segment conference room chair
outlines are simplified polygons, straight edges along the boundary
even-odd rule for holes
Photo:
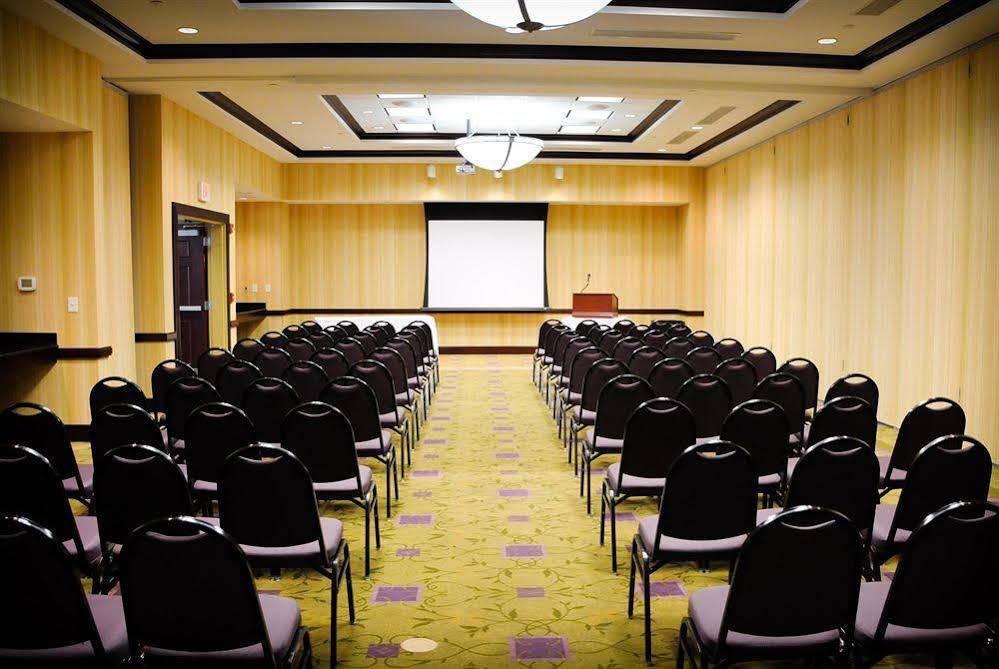
[[[592,328],[591,328],[587,335],[595,345],[599,346],[600,341],[604,334],[610,331],[611,327],[605,324],[598,324]]]
[[[854,525],[847,517],[833,510],[804,506],[789,509],[769,519],[750,533],[741,551],[729,584],[702,588],[690,597],[687,617],[682,621],[678,639],[677,668],[682,669],[688,656],[695,668],[699,657],[701,667],[724,666],[749,661],[804,659],[813,667],[822,659],[832,659],[840,666],[845,666],[852,643],[863,559],[862,542]]]
[[[409,387],[405,362],[401,354],[396,350],[383,346],[372,353],[370,359],[384,365],[389,371],[392,381],[396,405],[409,414],[413,428],[415,440],[419,440],[421,424],[419,412],[416,403],[416,393]]]
[[[630,336],[640,339],[648,332],[650,331],[649,325],[645,324],[635,324],[631,329],[629,333]]]
[[[328,347],[332,347],[335,343],[334,338],[327,332],[321,330],[317,332],[310,332],[306,338],[310,342],[312,343],[316,351],[318,351]]]
[[[67,551],[80,571],[92,580],[92,592],[97,593],[100,576],[101,562],[100,540],[97,519],[92,515],[75,516],[65,489],[53,464],[39,452],[30,447],[17,445],[0,445],[0,516],[18,516],[27,518],[50,531]],[[21,577],[13,572],[6,572],[15,579]]]
[[[817,408],[819,381],[819,370],[813,362],[803,357],[796,357],[788,360],[780,366],[777,371],[791,374],[800,380],[805,391],[806,402],[805,406],[806,412],[812,412]]]
[[[684,325],[683,320],[671,319],[656,319],[650,323],[650,328],[660,330],[664,332],[668,331],[672,327],[678,325]]]
[[[213,515],[212,502],[218,498],[218,483],[223,464],[228,456],[241,449],[257,443],[256,431],[253,423],[244,411],[229,402],[212,402],[200,406],[191,413],[187,423],[187,474],[190,497],[209,516]]]
[[[646,344],[634,351],[627,363],[631,372],[643,378],[648,379],[652,369],[656,364],[666,358],[665,354],[659,349],[653,346]]]
[[[671,358],[680,358],[682,359],[696,347],[694,343],[685,337],[669,337],[666,342],[661,348],[667,356]]]
[[[579,351],[573,360],[567,385],[558,395],[556,399],[559,426],[564,448],[568,446],[569,425],[570,420],[569,414],[574,408],[579,406],[582,397],[583,385],[588,370],[598,361],[606,359],[604,352],[592,344]]]
[[[828,402],[835,398],[847,396],[858,397],[866,401],[877,415],[879,399],[879,390],[875,381],[868,376],[858,373],[852,373],[844,376],[834,382],[828,389],[823,402]]]
[[[704,567],[712,560],[728,560],[730,576],[736,558],[748,535],[755,526],[757,501],[756,488],[757,477],[750,455],[741,447],[729,442],[715,441],[688,447],[676,460],[667,474],[659,514],[641,520],[632,543],[628,603],[628,618],[633,617],[634,609],[636,574],[641,577],[644,605],[645,659],[651,662],[651,575],[666,565],[679,562],[697,562]]]
[[[365,514],[365,578],[370,576],[371,532],[371,521],[374,520],[375,548],[381,548],[379,526],[377,489],[371,468],[359,463],[352,426],[345,415],[336,408],[321,402],[302,403],[287,414],[282,424],[282,447],[296,456],[308,470],[316,498],[321,501],[348,501],[362,508]]]
[[[423,333],[423,337],[429,357],[436,368],[438,355],[433,338],[433,332],[428,323],[422,320],[414,320],[403,329],[410,329],[414,328]]]
[[[396,329],[389,321],[385,320],[376,321],[373,325],[373,327],[377,327],[383,329],[388,335],[389,339],[396,335]]]
[[[331,586],[329,615],[331,665],[337,664],[338,620],[337,611],[340,591],[345,581],[350,624],[355,623],[355,613],[349,547],[344,535],[343,523],[338,519],[320,516],[309,472],[295,455],[284,449],[271,446],[251,446],[230,455],[225,462],[219,484],[219,505],[221,526],[226,535],[238,544],[251,567],[278,570],[283,568],[312,569],[329,579]]]
[[[290,339],[283,333],[275,331],[268,331],[259,337],[262,344],[266,347],[270,347],[283,349]]]
[[[811,422],[806,428],[806,447],[827,438],[835,436],[850,436],[858,438],[870,445],[872,449],[876,447],[877,422],[873,408],[865,400],[850,396],[844,396],[826,402],[815,413]]]
[[[179,378],[196,377],[198,372],[188,363],[175,359],[169,359],[161,362],[155,366],[151,374],[151,385],[153,396],[153,410],[160,421],[164,419],[166,412],[167,396],[170,385]]]
[[[339,341],[334,345],[334,349],[340,352],[347,360],[350,366],[364,359],[366,355],[363,345],[358,340],[353,337],[349,337]]]
[[[89,399],[90,415],[94,416],[103,408],[113,404],[129,404],[144,407],[148,407],[148,401],[143,391],[132,381],[126,378],[117,376],[111,376],[99,379],[90,390]]]
[[[0,561],[8,573],[17,575],[4,586],[4,595],[0,600],[0,618],[5,622],[0,628],[0,658],[11,666],[44,666],[48,663],[61,663],[66,666],[117,667],[128,658],[129,653],[121,598],[85,593],[78,577],[75,561],[51,530],[32,520],[21,516],[2,514],[0,518]]]
[[[551,363],[546,366],[545,395],[546,403],[550,403],[553,408],[553,417],[555,413],[555,407],[556,403],[551,391],[553,386],[557,387],[558,381],[563,375],[563,363],[565,350],[571,342],[581,338],[573,330],[567,329],[555,335],[550,352]]]
[[[939,437],[955,434],[964,434],[966,427],[966,418],[962,407],[952,400],[942,397],[934,397],[918,404],[907,412],[898,429],[893,449],[890,455],[879,458],[881,465],[881,480],[882,496],[892,489],[902,488],[916,455],[928,444]]]
[[[336,325],[343,329],[347,334],[351,337],[355,335],[359,332],[359,328],[354,322],[347,320],[341,320]]]
[[[297,324],[290,324],[283,329],[282,332],[288,339],[290,341],[297,339],[304,338],[309,334],[308,330]]]
[[[880,581],[880,566],[903,549],[914,530],[928,515],[951,503],[965,501],[986,501],[989,489],[992,466],[991,456],[985,446],[974,438],[964,435],[950,435],[936,439],[922,449],[913,461],[900,493],[897,505],[881,504],[876,507],[872,537],[872,558],[875,578]]]
[[[587,337],[579,336],[573,336],[562,355],[560,375],[556,377],[553,386],[553,394],[552,405],[553,415],[556,419],[559,437],[562,438],[564,434],[564,407],[563,396],[570,384],[573,365],[580,352],[591,348],[595,348]]]
[[[753,398],[770,400],[781,406],[788,418],[791,433],[789,444],[794,451],[800,451],[804,443],[805,409],[806,400],[804,387],[798,378],[786,373],[777,372],[762,378],[753,393]]]
[[[999,615],[995,595],[999,588],[999,572],[995,567],[999,559],[999,504],[982,501],[964,501],[946,505],[922,520],[913,533],[890,581],[861,584],[855,624],[855,667],[866,667],[888,655],[903,653],[924,653],[936,656],[939,666],[949,666],[954,652],[963,651],[982,666],[999,666],[999,653],[995,645],[995,622]],[[991,647],[986,648],[991,636]]]
[[[235,359],[232,353],[222,348],[213,347],[206,350],[198,357],[197,364],[197,375],[207,380],[214,385],[217,379],[218,371],[226,364]]]
[[[291,356],[292,361],[307,361],[316,353],[316,346],[308,339],[303,337],[290,339],[284,350]]]
[[[300,399],[290,384],[278,378],[264,377],[253,381],[245,391],[241,405],[242,409],[253,425],[255,434],[259,443],[269,445],[280,443],[280,427],[285,414],[300,403]]]
[[[618,343],[626,337],[621,331],[615,329],[611,329],[601,335],[598,345],[608,356],[613,357],[614,350]]]
[[[676,399],[689,408],[694,416],[698,441],[717,438],[721,433],[724,421],[733,407],[731,393],[724,381],[716,376],[709,374],[698,374],[685,381],[676,395]]]
[[[404,453],[400,459],[401,467],[401,475],[404,479],[407,461],[411,466],[412,460],[412,442],[409,422],[404,412],[400,410],[396,400],[394,381],[391,373],[383,363],[374,360],[366,359],[351,366],[348,376],[360,379],[373,391],[377,404],[380,424],[398,435]]]
[[[245,338],[236,342],[232,347],[232,353],[237,360],[242,360],[248,362],[252,362],[256,355],[265,348],[264,344],[258,339],[252,338]]]
[[[583,485],[585,480],[587,513],[591,514],[591,476],[592,462],[602,456],[622,453],[626,425],[631,414],[641,405],[655,396],[652,388],[646,380],[632,374],[622,374],[607,381],[599,392],[594,428],[585,432],[582,447],[582,458],[581,465],[584,471],[580,479],[580,495],[583,495]]]
[[[585,319],[578,322],[575,328],[575,331],[582,336],[587,336],[590,330],[598,324],[596,320],[590,319]]]
[[[255,380],[264,376],[258,367],[251,362],[240,359],[236,359],[219,370],[215,384],[222,401],[238,406],[241,405],[243,395],[247,387]]]
[[[704,330],[696,330],[687,335],[687,338],[694,343],[695,347],[713,347],[715,341],[713,336],[708,332]]]
[[[587,428],[594,426],[596,417],[597,404],[604,385],[612,379],[629,373],[627,366],[619,361],[606,357],[595,362],[587,369],[584,377],[579,405],[572,408],[569,413],[569,435],[571,442],[568,457],[574,467],[574,474],[580,473],[579,446],[579,434]]]
[[[717,365],[712,373],[725,381],[732,393],[733,405],[738,405],[750,399],[759,380],[755,369],[751,362],[738,357],[725,359]]]
[[[321,333],[323,329],[321,325],[314,320],[310,320],[302,321],[301,326],[310,334]]]
[[[665,333],[659,330],[650,329],[641,336],[643,343],[648,346],[664,351],[666,343],[669,339]]]
[[[733,358],[739,358],[744,352],[744,347],[739,341],[733,338],[724,338],[715,342],[713,346],[718,353],[722,356],[723,360],[727,360]]]
[[[686,381],[692,378],[695,374],[689,363],[679,358],[665,358],[653,365],[649,373],[648,380],[652,386],[657,397],[676,398],[680,389]]]
[[[334,344],[337,342],[347,338],[350,336],[344,329],[337,325],[331,325],[324,328],[324,332],[333,339]]]
[[[203,404],[220,401],[220,397],[214,386],[204,379],[195,376],[179,378],[172,383],[167,391],[166,414],[166,426],[167,430],[169,451],[173,457],[178,458],[183,454],[186,447],[185,440],[185,429],[188,418],[195,409]]]
[[[316,401],[322,389],[330,379],[326,372],[317,363],[305,360],[295,362],[286,368],[281,378],[288,383],[296,392],[301,402],[309,402]]]
[[[614,329],[627,336],[635,325],[635,323],[628,319],[620,319],[613,325],[613,329]]]
[[[162,437],[162,432],[153,415],[140,406],[121,403],[106,406],[98,410],[92,417],[90,428],[90,444],[93,464],[100,463],[106,453],[120,446],[138,444],[152,447],[166,453],[167,447]]]
[[[645,345],[639,338],[629,335],[619,341],[615,347],[613,354],[614,358],[628,365],[633,353]]]
[[[541,381],[539,371],[544,362],[544,358],[548,356],[545,347],[549,330],[553,327],[561,324],[561,321],[554,319],[548,319],[541,324],[539,328],[537,344],[532,357],[532,378],[540,391],[541,385]],[[581,323],[577,327],[577,332],[579,326]]]
[[[391,519],[392,482],[395,481],[395,500],[399,499],[399,482],[396,451],[392,442],[392,431],[383,428],[380,420],[377,399],[373,390],[363,380],[349,376],[332,379],[320,395],[320,401],[336,408],[346,416],[353,430],[356,455],[361,458],[372,458],[380,462],[385,466],[386,482],[386,517]]]
[[[51,464],[61,482],[65,494],[89,507],[92,493],[93,464],[78,464],[64,423],[54,412],[40,404],[21,402],[9,406],[0,413],[0,444],[16,444],[30,448],[39,453]]]
[[[423,416],[426,420],[428,407],[425,386],[425,379],[419,374],[416,353],[409,341],[396,336],[388,342],[385,347],[395,351],[402,357],[406,368],[408,388],[418,395],[423,407]]]
[[[721,432],[721,440],[738,444],[750,454],[758,476],[757,489],[763,496],[764,507],[780,504],[787,486],[789,423],[786,415],[780,406],[768,400],[752,399],[736,405],[724,420]]]
[[[280,378],[286,368],[294,361],[291,355],[287,351],[282,348],[272,347],[267,347],[258,354],[252,362],[259,370],[264,377],[269,377]]]
[[[419,375],[424,381],[423,385],[424,391],[424,399],[429,403],[435,392],[435,380],[434,371],[431,366],[427,362],[429,354],[424,340],[418,333],[408,329],[399,330],[397,337],[406,341],[410,344],[412,348],[417,361],[417,371]],[[548,372],[552,363],[548,363]]]
[[[187,482],[180,468],[167,454],[156,448],[137,444],[116,447],[103,455],[95,472],[95,510],[100,539],[102,566],[99,582],[99,591],[107,594],[117,581],[117,560],[120,550],[132,532],[146,523],[164,517],[192,514],[192,505]]]
[[[686,354],[684,358],[691,366],[696,374],[712,374],[719,364],[723,361],[719,353],[713,348],[709,346],[697,346]]]
[[[361,331],[351,336],[361,345],[365,357],[371,354],[379,345],[377,339],[369,332],[365,331]]]
[[[611,533],[611,564],[613,573],[617,573],[617,546],[616,509],[619,504],[633,497],[661,497],[667,473],[680,455],[696,442],[694,417],[688,409],[677,401],[665,398],[655,398],[644,402],[628,417],[625,428],[620,461],[609,465],[601,490],[601,510],[600,545],[604,545],[606,520],[609,514]]]
[[[372,324],[363,330],[375,338],[375,340],[378,347],[384,346],[384,345],[391,337],[387,331],[380,326]]]
[[[758,378],[762,380],[777,371],[777,363],[775,355],[769,349],[760,346],[748,349],[740,356],[753,364],[757,371]]]
[[[330,379],[347,374],[350,364],[342,352],[330,346],[322,349],[317,350],[310,360],[320,366]]]
[[[669,338],[687,338],[693,332],[685,323],[678,323],[673,325],[672,325],[666,329],[666,333]]]
[[[301,612],[297,603],[290,598],[258,593],[250,566],[241,548],[219,528],[203,520],[182,516],[152,521],[132,532],[120,555],[121,590],[131,657],[144,657],[148,663],[181,659],[192,666],[204,666],[225,652],[228,666],[265,667],[308,667],[312,653],[307,630],[301,624]]]

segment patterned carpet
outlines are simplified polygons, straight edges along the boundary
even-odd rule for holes
[[[619,508],[619,575],[610,572],[609,547],[598,545],[599,493],[593,516],[588,516],[549,413],[530,381],[530,356],[460,356],[443,356],[440,391],[389,523],[382,518],[382,549],[373,552],[371,580],[363,579],[363,513],[348,503],[326,506],[324,513],[344,520],[353,558],[357,622],[348,626],[345,600],[341,599],[339,657],[343,667],[539,667],[572,666],[609,669],[644,666],[641,615],[627,619],[627,552],[638,518],[656,513],[654,502],[627,502]],[[665,568],[655,574],[653,616],[655,665],[667,666],[675,660],[677,630],[687,608],[687,595],[700,588],[725,583],[727,569],[721,563],[705,574],[688,564]],[[329,659],[329,582],[318,574],[291,571],[276,580],[262,573],[257,582],[259,590],[277,591],[300,602],[320,667]],[[412,637],[427,638],[437,643],[435,650],[414,654],[401,646]],[[894,658],[880,666],[932,666],[931,659]],[[878,449],[891,448],[893,431],[882,427]],[[377,466],[376,482],[383,481],[381,466]],[[593,475],[597,492],[602,473]],[[601,471],[610,460],[596,462]]]

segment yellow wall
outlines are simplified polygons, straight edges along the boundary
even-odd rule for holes
[[[814,360],[822,373],[822,388],[847,371],[871,374],[881,387],[881,418],[895,423],[917,402],[938,394],[958,400],[968,413],[970,431],[999,455],[999,215],[997,208],[996,176],[998,136],[996,121],[999,46],[995,42],[712,167],[707,172],[707,325],[715,333],[737,337],[746,344],[772,347],[779,359],[801,354]]]

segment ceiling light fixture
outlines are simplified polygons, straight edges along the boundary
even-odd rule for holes
[[[562,0],[453,0],[454,4],[470,15],[479,20],[504,29],[508,32],[533,32],[560,28],[589,18],[607,6],[611,0],[573,0],[569,2]]]
[[[397,118],[402,117],[406,117],[429,116],[429,109],[424,107],[391,107],[386,109],[390,117]]]
[[[592,125],[564,125],[559,129],[559,134],[594,134],[599,130],[598,126]]]
[[[817,39],[817,43],[824,46],[837,44],[838,38],[827,37],[823,38]]]
[[[323,151],[324,150],[331,150],[332,148],[333,147],[329,145],[326,145],[322,146]]]
[[[690,128],[693,131],[700,131],[704,129],[704,126],[700,125],[695,125]]]
[[[182,34],[189,35],[199,34],[199,29],[192,27],[183,26],[177,28],[177,31]]]
[[[608,110],[571,110],[568,116],[569,120],[606,120],[612,115],[612,111]]]
[[[467,136],[455,140],[455,148],[467,161],[480,168],[496,173],[516,169],[534,160],[544,147],[544,141],[530,137],[523,137],[517,134],[473,135],[471,131],[471,122],[467,121]]]
[[[298,126],[303,125],[303,121],[297,120],[293,120],[292,122],[291,120],[291,125],[293,125]]]
[[[362,114],[368,115],[373,114],[373,110],[363,110]]]
[[[624,101],[624,97],[598,96],[581,96],[577,98],[577,102],[594,103],[620,103]]]
[[[395,126],[399,132],[422,132],[431,133],[435,131],[434,124],[432,123],[396,123]]]
[[[405,93],[401,94],[378,94],[378,98],[383,99],[421,99],[425,97],[424,94],[414,94]]]

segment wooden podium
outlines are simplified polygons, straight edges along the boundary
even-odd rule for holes
[[[615,294],[601,293],[574,293],[573,300],[572,315],[576,317],[589,318],[609,318],[618,316],[618,299]]]

